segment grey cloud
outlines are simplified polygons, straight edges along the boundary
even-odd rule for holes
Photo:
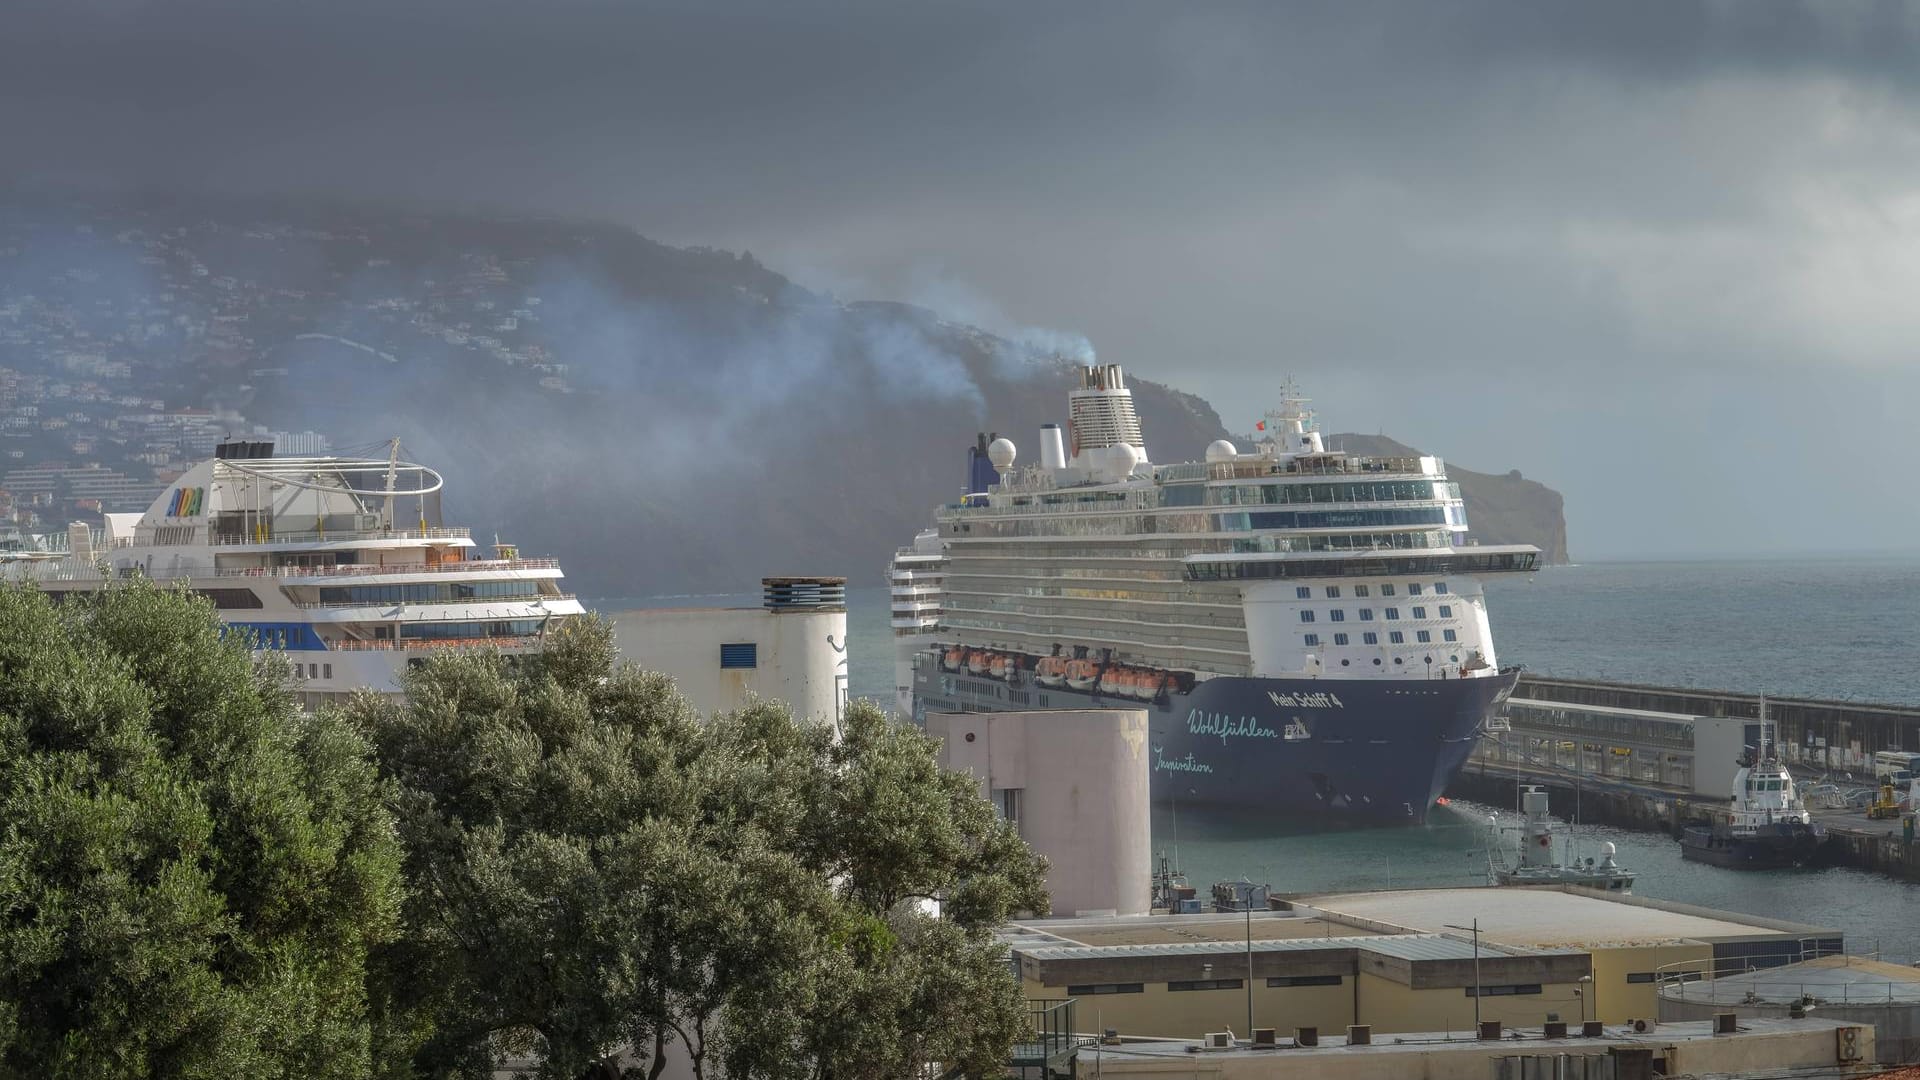
[[[32,0],[11,5],[0,44],[0,178],[22,183],[291,192],[614,218],[666,241],[741,247],[844,296],[904,299],[1017,336],[1021,327],[1061,327],[1110,359],[1210,396],[1231,422],[1287,371],[1318,387],[1334,427],[1385,428],[1483,468],[1522,466],[1567,489],[1587,551],[1627,552],[1683,544],[1767,547],[1796,542],[1768,513],[1734,502],[1707,512],[1657,469],[1644,479],[1672,514],[1652,536],[1587,509],[1619,493],[1618,470],[1598,448],[1632,423],[1655,423],[1674,455],[1721,469],[1724,445],[1764,447],[1797,404],[1789,386],[1831,376],[1862,395],[1823,404],[1821,415],[1844,428],[1849,409],[1908,392],[1920,272],[1920,8],[1900,3],[1667,0],[1282,4],[780,4],[338,0],[320,5]],[[1703,431],[1729,380],[1751,380],[1732,440]],[[1880,519],[1844,505],[1836,512],[1862,534]]]

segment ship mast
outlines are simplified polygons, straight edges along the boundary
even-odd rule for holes
[[[391,531],[394,521],[394,507],[398,461],[400,449],[400,439],[397,435],[390,441],[390,453],[385,478],[385,502],[384,527]]]

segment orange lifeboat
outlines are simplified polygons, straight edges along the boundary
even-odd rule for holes
[[[1041,659],[1036,668],[1035,681],[1042,686],[1057,687],[1064,684],[1068,667],[1067,661],[1059,656],[1049,656]]]
[[[988,670],[993,654],[985,650],[975,650],[968,656],[967,667],[968,671],[976,675],[984,674]]]
[[[1150,672],[1143,675],[1139,686],[1140,692],[1138,696],[1143,700],[1153,700],[1159,695],[1165,685],[1167,677],[1165,672]]]
[[[942,665],[945,670],[952,671],[958,671],[962,665],[965,655],[965,649],[954,647],[945,652]]]
[[[1079,691],[1086,691],[1092,688],[1098,673],[1098,668],[1092,661],[1084,659],[1075,659],[1067,664],[1065,672],[1065,682],[1069,688]]]
[[[996,679],[1006,679],[1014,664],[1009,657],[1004,654],[993,654],[989,663],[989,674]]]

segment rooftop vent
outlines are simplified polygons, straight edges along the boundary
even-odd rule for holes
[[[844,611],[846,578],[841,577],[763,577],[763,606],[773,612],[804,611]]]

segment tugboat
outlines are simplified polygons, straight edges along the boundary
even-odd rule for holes
[[[1566,863],[1556,862],[1553,852],[1553,823],[1548,812],[1548,793],[1541,788],[1529,785],[1521,789],[1520,796],[1522,819],[1518,825],[1501,826],[1496,822],[1490,833],[1489,878],[1496,885],[1564,884],[1605,891],[1627,893],[1631,891],[1636,875],[1615,862],[1616,847],[1610,842],[1602,843],[1600,861],[1588,856],[1584,861],[1569,851]],[[1495,856],[1492,847],[1505,832],[1518,832],[1518,859],[1511,863]]]
[[[1685,827],[1680,841],[1684,858],[1724,867],[1739,869],[1770,869],[1805,866],[1817,861],[1828,838],[1824,827],[1814,823],[1788,769],[1774,755],[1763,716],[1760,747],[1745,750],[1732,783],[1731,807],[1724,815],[1716,811],[1710,824]]]

